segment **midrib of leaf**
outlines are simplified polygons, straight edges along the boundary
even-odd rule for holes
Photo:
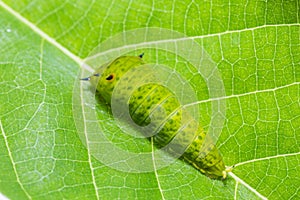
[[[0,6],[1,6],[10,13],[27,26],[31,28],[31,30],[38,34],[42,38],[63,52],[67,56],[77,63],[81,67],[89,71],[93,71],[93,69],[86,65],[83,59],[80,58],[74,54],[51,37],[40,29],[34,24],[29,21],[14,10],[1,1],[0,2]],[[263,28],[272,27],[280,27],[295,26],[299,26],[299,24],[278,24],[273,25],[266,25],[249,28],[241,30],[236,30],[219,33],[197,36],[181,38],[174,40],[165,40],[135,44],[134,45],[135,47],[142,46],[153,43],[164,43],[177,41],[190,40],[200,39],[217,36],[219,37],[223,35],[235,33],[239,33],[248,31],[252,31]],[[263,92],[272,91],[283,88],[298,84],[300,82],[296,82],[291,84],[271,89],[261,90],[246,93],[237,95],[233,95],[224,97],[224,98],[228,98],[244,96],[251,94],[261,93]],[[0,120],[0,127],[3,134],[4,138],[9,154],[9,156],[12,162],[15,174],[16,174],[17,180],[21,187],[24,191],[28,198],[31,198],[22,185],[21,181],[19,180],[12,156],[11,155],[4,131]],[[229,173],[236,181],[238,186],[239,183],[243,185],[253,192],[262,199],[267,199],[253,188],[233,173]],[[279,157],[292,155],[296,155],[300,154],[300,153],[296,153],[292,154],[287,154],[270,157],[261,158],[248,161],[241,163],[236,164],[237,166],[248,163]],[[97,198],[99,198],[96,182],[93,173],[94,169],[92,165],[91,159],[91,155],[92,154],[88,153],[89,162],[94,186]],[[102,52],[94,56],[100,56],[107,53],[120,50],[131,46],[123,46],[121,47]],[[162,190],[159,183],[159,178],[155,170],[155,173],[159,189],[163,198],[164,198]],[[210,99],[205,101],[212,101],[218,99]],[[204,102],[204,101],[200,101],[196,104]],[[238,187],[236,186],[235,190],[237,191]],[[155,163],[153,163],[153,164],[155,168]],[[88,150],[89,153],[89,147]]]
[[[261,194],[256,190],[232,172],[227,173],[236,181],[236,184],[235,193],[237,192],[238,188],[238,185],[241,184],[243,185],[259,197],[265,200],[267,198]],[[254,163],[255,162],[267,160],[274,159],[278,158],[283,157],[295,156],[300,154],[300,152],[296,152],[298,153],[283,154],[281,155],[269,156],[267,157],[250,160],[244,162],[238,163],[234,165],[235,167],[250,163]],[[235,195],[235,200],[236,198],[236,194]]]
[[[228,174],[237,182],[235,190],[235,194],[237,192],[238,186],[239,183],[243,185],[259,197],[264,200],[267,200],[267,198],[262,195],[256,190],[249,185],[244,181],[234,174],[235,173],[229,172]],[[236,200],[236,197],[235,198]]]
[[[89,71],[93,71],[94,70],[88,67],[90,66],[85,65],[82,59],[77,56],[70,51],[59,43],[54,39],[40,29],[34,24],[29,21],[17,12],[4,3],[5,2],[0,1],[0,6],[1,6],[10,13],[27,26],[31,29],[41,37],[60,50],[66,55],[77,63],[78,63],[78,65],[83,67],[84,68]]]

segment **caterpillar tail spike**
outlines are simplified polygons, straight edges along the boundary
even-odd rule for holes
[[[187,162],[202,173],[213,179],[225,180],[227,176],[227,172],[231,171],[233,167],[226,168],[221,155],[217,148],[209,139],[197,120],[191,120],[191,125],[183,129],[180,122],[184,115],[183,114],[182,106],[174,93],[168,88],[163,85],[154,83],[151,82],[141,86],[130,94],[130,98],[127,103],[128,107],[123,109],[129,109],[130,116],[135,123],[140,126],[146,126],[152,122],[151,115],[155,109],[162,108],[166,111],[166,118],[159,122],[153,120],[153,123],[159,123],[158,125],[162,127],[156,135],[152,136],[154,144],[158,147],[164,147],[176,136],[180,135],[178,145],[184,146],[186,142],[185,134],[179,134],[185,131],[184,133],[192,132],[194,136],[191,143],[188,144],[180,158]],[[144,52],[138,56],[121,56],[110,62],[96,69],[94,73],[89,77],[80,80],[89,81],[94,86],[102,98],[102,100],[111,105],[113,91],[118,82],[129,71],[145,64],[143,60]],[[124,84],[124,85],[119,84],[121,93],[126,94],[128,93],[128,85]],[[135,79],[131,80],[129,76],[129,82],[132,86],[136,85]]]

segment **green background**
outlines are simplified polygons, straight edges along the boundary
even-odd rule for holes
[[[0,193],[12,199],[163,199],[262,199],[257,193],[269,199],[297,199],[300,195],[299,189],[300,185],[300,85],[300,4],[298,0],[284,1],[169,1],[88,1],[83,0],[71,1],[11,1],[7,0],[0,3],[0,149]],[[225,183],[209,179],[190,166],[180,160],[169,166],[152,173],[133,174],[117,171],[104,165],[88,153],[78,136],[73,115],[72,104],[73,87],[81,68],[80,61],[88,56],[102,41],[120,32],[147,27],[159,27],[181,32],[194,39],[206,50],[216,64],[223,78],[226,91],[226,120],[220,137],[217,144],[227,165],[237,164],[233,173],[242,181],[229,177]],[[197,76],[186,71],[178,65],[177,70],[191,79]],[[37,32],[36,27],[61,45],[49,40]],[[33,24],[34,28],[18,18],[18,14]],[[174,62],[173,57],[165,56],[162,61]],[[110,116],[106,111],[99,116]],[[70,52],[62,51],[62,46]],[[203,99],[208,98],[205,93]],[[204,89],[199,87],[198,92]]]

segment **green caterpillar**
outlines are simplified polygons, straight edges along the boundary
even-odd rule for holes
[[[175,137],[179,135],[177,141],[173,147],[170,147],[169,152],[176,151],[175,145],[176,146],[186,147],[184,152],[181,158],[189,163],[202,173],[211,178],[218,179],[225,179],[229,170],[225,168],[225,165],[221,156],[216,146],[210,142],[206,146],[203,142],[206,136],[202,128],[199,126],[197,121],[192,119],[188,119],[189,123],[187,126],[183,127],[179,122],[184,117],[179,100],[177,100],[175,95],[166,87],[162,85],[153,83],[147,83],[139,87],[132,93],[128,102],[130,115],[133,121],[138,125],[143,127],[151,123],[153,123],[160,128],[157,134],[152,136],[154,143],[157,147],[163,147],[169,143]],[[94,74],[89,77],[80,79],[90,81],[99,93],[108,104],[111,104],[113,91],[119,80],[123,77],[125,73],[140,66],[145,64],[142,58],[143,54],[139,56],[122,56],[117,58],[111,62],[95,70]],[[163,109],[164,115],[169,117],[160,119],[160,117],[152,118],[153,113],[158,112],[159,109]],[[188,142],[184,137],[192,131],[194,135],[192,141]],[[126,86],[124,85],[121,91],[126,92]],[[196,131],[192,128],[197,127]]]

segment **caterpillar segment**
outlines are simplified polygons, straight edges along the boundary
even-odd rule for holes
[[[169,153],[176,154],[177,149],[184,148],[184,152],[180,158],[184,160],[202,173],[211,178],[216,179],[225,179],[231,168],[226,169],[225,165],[219,151],[210,138],[208,138],[199,123],[185,111],[173,92],[163,85],[154,83],[149,83],[141,86],[133,91],[128,102],[129,112],[132,119],[136,124],[143,127],[153,123],[157,133],[152,136],[154,144],[159,148],[164,147],[172,142],[166,150]],[[116,85],[126,72],[139,67],[145,64],[142,58],[143,54],[139,56],[122,56],[117,58],[111,62],[104,65],[95,70],[94,74],[89,77],[83,79],[91,82],[91,83],[107,103],[111,104],[113,91]],[[127,92],[130,85],[124,84],[121,89],[120,99]],[[132,85],[135,84],[133,79]]]

